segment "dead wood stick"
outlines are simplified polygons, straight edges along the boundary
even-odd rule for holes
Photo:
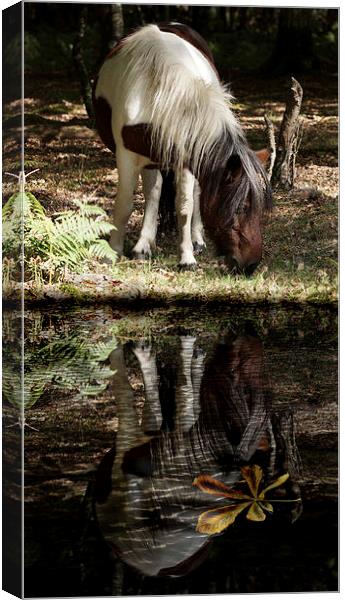
[[[276,145],[274,127],[272,122],[267,115],[264,115],[265,122],[266,126],[266,132],[268,141],[268,145],[270,154],[269,164],[267,168],[267,176],[269,181],[271,180],[273,169],[275,163],[276,157]]]
[[[295,170],[294,166],[299,145],[298,140],[300,132],[300,112],[303,96],[303,89],[297,80],[292,77],[286,104],[286,106],[278,137],[277,154],[272,177],[272,181],[275,186],[280,186],[284,188],[293,188]]]

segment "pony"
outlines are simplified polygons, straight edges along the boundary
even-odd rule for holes
[[[240,466],[249,463],[261,465],[266,477],[271,478],[283,469],[295,474],[293,428],[282,427],[280,417],[274,413],[265,377],[263,344],[256,334],[246,331],[235,333],[230,331],[222,334],[209,351],[205,351],[195,335],[170,336],[164,348],[158,349],[146,341],[118,345],[109,358],[114,374],[111,385],[115,395],[116,413],[119,423],[114,447],[105,454],[98,468],[93,486],[89,491],[97,527],[115,556],[144,575],[151,576],[182,576],[195,569],[207,556],[211,541],[210,535],[196,531],[196,524],[201,512],[219,506],[219,498],[201,492],[191,484],[198,474],[209,474],[231,487],[241,480]],[[144,406],[139,416],[136,410],[134,393],[125,361],[133,362],[133,353],[138,363],[144,385]],[[294,484],[290,479],[284,490],[285,496],[295,495]],[[294,503],[288,517],[296,518]]]
[[[119,182],[114,211],[114,223],[116,230],[111,233],[111,245],[120,257],[123,252],[126,225],[133,209],[133,195],[140,172],[146,204],[141,235],[133,251],[135,257],[150,255],[155,246],[159,203],[162,185],[162,171],[173,171],[175,176],[180,268],[193,269],[196,263],[192,247],[204,247],[203,226],[231,271],[252,274],[262,257],[262,215],[264,210],[272,208],[270,189],[263,163],[268,157],[267,151],[253,152],[249,147],[241,126],[231,109],[232,96],[226,86],[221,83],[212,55],[205,42],[195,31],[181,24],[172,23],[165,25],[146,25],[119,42],[104,62],[95,81],[93,96],[97,129],[103,142],[116,154]]]

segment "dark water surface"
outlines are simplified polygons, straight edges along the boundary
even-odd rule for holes
[[[4,434],[7,492],[13,505],[18,499],[11,449],[18,431],[24,426],[25,454],[25,597],[76,596],[332,591],[338,589],[337,568],[338,533],[337,512],[337,314],[329,310],[234,309],[188,310],[136,313],[107,308],[69,312],[28,312],[25,316],[25,424],[19,420],[20,387],[19,314],[7,312],[4,318],[5,357],[4,374]],[[15,561],[15,548],[8,547],[9,560]]]

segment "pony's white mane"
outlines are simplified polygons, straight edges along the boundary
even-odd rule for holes
[[[210,154],[214,149],[218,140],[225,135],[230,138],[234,149],[238,145],[241,135],[241,128],[230,108],[231,95],[224,85],[220,84],[213,75],[211,64],[206,66],[210,69],[209,82],[205,81],[191,59],[188,66],[188,53],[176,52],[176,45],[154,25],[148,25],[128,37],[120,51],[121,55],[127,55],[128,65],[123,74],[123,89],[131,90],[131,95],[140,89],[140,96],[145,98],[145,105],[149,112],[149,121],[152,128],[152,144],[161,161],[162,167],[180,169],[187,164],[197,174],[204,157]],[[201,61],[208,61],[201,54]],[[186,43],[180,39],[181,44]]]

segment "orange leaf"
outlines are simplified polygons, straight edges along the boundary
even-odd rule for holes
[[[222,532],[224,529],[233,524],[236,518],[244,509],[250,505],[250,502],[243,502],[243,503],[226,506],[210,510],[202,513],[198,520],[196,530],[200,533],[211,535]]]
[[[249,488],[254,498],[256,498],[258,493],[258,489],[262,478],[263,473],[261,467],[257,465],[249,465],[241,468],[241,472],[248,485]]]
[[[246,516],[248,520],[255,521],[264,521],[266,518],[266,516],[260,505],[256,502],[253,502]]]
[[[261,501],[260,500],[259,505],[267,511],[271,513],[273,513],[273,508],[272,504],[266,501]]]
[[[280,486],[289,478],[289,474],[287,473],[286,473],[277,478],[274,482],[269,485],[260,493],[259,498],[261,499],[265,497],[266,492],[270,490]]]
[[[193,485],[197,487],[202,491],[219,497],[223,497],[232,499],[245,500],[249,499],[251,497],[238,490],[233,489],[228,486],[220,481],[208,475],[201,475],[193,480]]]

